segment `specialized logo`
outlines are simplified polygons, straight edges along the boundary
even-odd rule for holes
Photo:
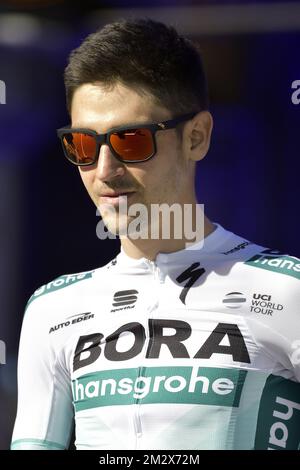
[[[256,267],[297,278],[300,279],[300,263],[298,258],[285,255],[276,250],[271,250],[267,249],[260,253],[255,255],[244,263],[247,265]]]
[[[73,325],[79,323],[83,321],[86,321],[92,318],[94,318],[94,314],[90,312],[85,312],[87,313],[83,313],[77,314],[67,318],[67,321],[56,325],[50,328],[49,333],[49,334],[62,329],[71,325]]]
[[[172,403],[201,404],[234,407],[238,407],[242,390],[247,372],[243,370],[221,368],[173,366],[169,367],[146,367],[141,376],[139,368],[105,370],[85,375],[73,381],[72,386],[75,408],[76,412],[96,407],[120,405],[131,405],[139,403],[147,404],[160,403]]]
[[[30,298],[27,304],[27,307],[34,300],[38,297],[43,295],[63,288],[86,279],[91,278],[94,271],[88,271],[83,273],[68,275],[64,275],[52,281],[47,284],[42,286],[34,292],[34,294]]]
[[[234,362],[250,363],[247,347],[238,325],[229,323],[219,323],[199,348],[200,339],[195,338],[196,350],[189,351],[184,343],[192,334],[192,329],[190,324],[182,320],[148,319],[147,334],[143,325],[137,322],[131,322],[123,325],[105,338],[103,333],[97,332],[88,335],[80,336],[74,352],[73,368],[74,372],[99,360],[118,362],[132,359],[141,353],[147,340],[147,348],[144,359],[158,359],[161,355],[165,356],[167,347],[168,355],[174,358],[210,359],[213,354],[222,354],[231,356]],[[174,334],[170,334],[170,330],[174,329]],[[196,331],[193,336],[198,336]],[[224,337],[226,344],[223,343]]]
[[[181,292],[179,297],[183,304],[185,304],[186,297],[189,290],[198,279],[205,273],[205,269],[201,267],[200,269],[200,262],[195,262],[188,268],[179,275],[175,280],[179,283],[185,282],[183,281],[188,281],[185,285]]]
[[[224,252],[221,254],[228,255],[241,250],[245,248],[253,242],[245,241],[236,246],[230,250],[226,252]]]
[[[274,311],[279,311],[283,310],[283,305],[272,302],[272,296],[270,295],[265,294],[253,293],[252,303],[250,307],[250,311],[256,313],[273,316]]]
[[[233,292],[226,294],[225,298],[222,301],[225,306],[226,307],[232,309],[236,309],[241,307],[246,301],[246,297],[240,292]]]
[[[121,310],[134,308],[137,298],[138,291],[136,290],[125,290],[123,291],[119,291],[114,294],[113,302],[112,306],[117,308],[112,309],[111,312],[115,312]]]

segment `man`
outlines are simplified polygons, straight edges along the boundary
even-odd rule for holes
[[[300,385],[299,260],[253,244],[227,231],[204,216],[197,224],[198,205],[194,187],[195,165],[208,153],[213,119],[208,110],[206,85],[200,55],[192,43],[161,23],[140,19],[110,24],[90,36],[71,54],[65,75],[68,106],[72,125],[58,131],[66,157],[79,168],[81,178],[92,200],[99,209],[105,224],[111,233],[121,235],[121,253],[107,265],[89,272],[62,276],[37,290],[31,298],[24,318],[19,353],[19,403],[12,445],[12,449],[62,449],[68,447],[74,414],[76,423],[76,448],[82,449],[298,449],[300,437]],[[170,237],[163,237],[164,220],[161,213],[155,218],[151,217],[152,207],[162,204],[188,209],[197,232],[193,244],[187,232],[177,237],[175,231],[184,225],[184,210],[170,222]],[[146,210],[135,226],[136,215],[129,212],[137,203]]]

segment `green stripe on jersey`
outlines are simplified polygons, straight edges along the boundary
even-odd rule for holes
[[[292,449],[298,449],[300,445],[300,383],[285,379],[279,376],[270,375],[267,380],[261,397],[259,410],[255,440],[255,449],[275,449],[279,450]]]
[[[278,255],[259,253],[261,254],[257,254],[244,263],[251,266],[290,276],[300,279],[300,264],[297,258],[293,257]]]
[[[16,440],[11,443],[11,450],[15,450],[19,448],[22,448],[22,444],[25,444],[23,443],[41,446],[51,450],[52,449],[56,449],[63,450],[66,448],[65,447],[58,443],[46,440],[31,438],[27,438],[23,439],[20,439]]]
[[[194,404],[202,404],[234,407],[238,406],[243,386],[247,372],[245,370],[221,368],[199,367],[145,367],[143,368],[117,369],[102,371],[85,375],[73,381],[72,385],[75,410],[77,411],[104,406],[161,403]]]
[[[27,304],[26,309],[32,301],[41,296],[49,293],[69,286],[73,284],[92,277],[94,270],[89,271],[77,274],[63,275],[37,289],[30,298]]]

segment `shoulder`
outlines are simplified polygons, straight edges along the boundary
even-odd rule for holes
[[[267,287],[275,294],[280,295],[288,301],[292,301],[294,305],[295,298],[300,299],[300,259],[294,256],[282,253],[277,250],[265,249],[259,249],[248,257],[243,262],[244,268],[246,268],[245,274],[253,279],[253,280],[258,286]]]
[[[236,263],[240,266],[243,265],[257,276],[264,275],[276,279],[284,279],[288,277],[296,280],[300,280],[300,259],[295,256],[259,245],[241,237],[231,232],[225,232],[226,236],[220,250],[218,250],[221,257],[224,261],[228,260],[229,262]]]
[[[275,250],[253,244],[249,244],[239,254],[236,252],[228,255],[232,264],[230,268],[226,271],[230,277],[232,287],[232,291],[242,293],[245,303],[244,307],[248,319],[250,314],[252,320],[261,323],[266,323],[267,327],[283,332],[287,329],[289,335],[291,328],[298,331],[299,335],[299,327],[298,327],[300,315],[299,307],[300,299],[300,261],[297,257]]]
[[[43,301],[47,299],[47,301],[57,297],[57,295],[51,295],[54,293],[63,290],[63,295],[72,295],[69,291],[73,291],[72,287],[76,284],[80,283],[85,282],[92,279],[95,270],[90,270],[92,271],[88,271],[77,273],[60,275],[60,276],[36,289],[29,299],[27,304],[26,309],[34,302],[38,299]]]
[[[272,273],[272,276],[277,275],[278,279],[280,275],[281,280],[285,280],[286,276],[300,281],[300,259],[294,256],[283,253],[277,250],[263,248],[256,251],[249,259],[245,260],[245,264],[258,270],[263,270],[264,273],[267,274],[266,272]]]
[[[219,248],[215,254],[216,258],[221,274],[227,274],[238,286],[241,285],[246,291],[254,289],[255,292],[263,292],[265,299],[273,293],[287,298],[292,294],[293,299],[296,295],[300,295],[299,285],[300,275],[300,259],[295,256],[256,244],[232,233],[228,232],[224,242]]]
[[[112,260],[104,266],[94,269],[76,273],[59,275],[60,276],[36,289],[29,299],[25,309],[25,316],[27,316],[29,311],[31,316],[35,311],[39,312],[43,311],[44,313],[51,312],[63,311],[67,312],[75,306],[75,305],[79,307],[82,303],[82,308],[84,308],[84,301],[87,297],[87,295],[92,294],[95,289],[95,284],[98,283],[102,279],[106,279],[109,272],[110,267],[114,265],[114,260]]]

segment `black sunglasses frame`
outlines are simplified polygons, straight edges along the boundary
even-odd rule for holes
[[[173,119],[157,123],[147,124],[140,124],[128,126],[117,127],[109,129],[107,133],[103,134],[98,134],[96,131],[84,128],[78,128],[66,127],[58,129],[57,133],[62,145],[64,154],[70,162],[77,166],[90,166],[95,164],[99,158],[100,148],[102,144],[107,144],[116,159],[123,163],[139,163],[147,161],[152,158],[156,154],[157,148],[155,134],[157,131],[175,128],[180,123],[191,119],[199,112],[193,112],[191,113],[185,114]],[[139,160],[127,160],[122,158],[114,149],[110,141],[110,136],[115,133],[126,131],[134,130],[136,129],[147,129],[151,132],[153,144],[153,151],[151,155],[145,159]],[[95,156],[92,162],[86,163],[77,163],[70,159],[67,151],[63,142],[64,135],[71,133],[83,133],[91,136],[95,138],[96,144]]]

